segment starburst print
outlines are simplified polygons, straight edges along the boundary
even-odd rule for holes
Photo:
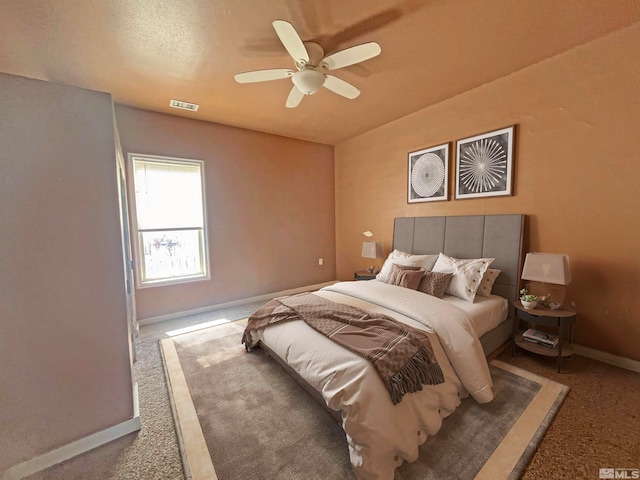
[[[482,139],[471,144],[466,147],[460,159],[459,169],[460,173],[460,181],[468,192],[479,193],[487,192],[502,188],[507,171],[507,155],[503,146],[494,139]]]

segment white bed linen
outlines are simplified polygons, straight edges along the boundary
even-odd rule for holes
[[[478,401],[484,402],[492,400],[491,380],[485,358],[467,314],[456,306],[422,293],[380,282],[366,282],[345,282],[326,287],[314,293],[324,298],[366,310],[382,313],[428,332],[437,360],[443,371],[445,383],[425,387],[422,391],[405,395],[401,403],[394,406],[387,391],[372,365],[367,361],[315,331],[303,321],[294,321],[270,326],[259,333],[259,339],[320,393],[329,407],[342,413],[342,422],[348,442],[351,462],[357,478],[361,480],[393,480],[395,468],[405,460],[411,462],[417,459],[419,445],[440,429],[442,420],[458,406],[461,398],[467,395],[466,383]]]
[[[478,337],[480,337],[500,324],[507,318],[508,310],[508,301],[503,297],[492,295],[489,297],[476,296],[474,302],[470,302],[450,295],[445,295],[444,300],[466,311],[470,316],[472,325]]]
[[[454,304],[417,291],[372,280],[367,282],[341,282],[323,288],[319,291],[332,291],[344,294],[382,306],[407,317],[436,332],[448,358],[461,380],[463,385],[478,403],[487,403],[493,399],[492,382],[485,356],[477,334],[475,332],[470,315],[465,311]]]

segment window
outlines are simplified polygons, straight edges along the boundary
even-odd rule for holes
[[[139,286],[149,286],[209,278],[205,214],[203,162],[199,161],[137,155],[130,155],[133,173],[135,219],[137,275]]]

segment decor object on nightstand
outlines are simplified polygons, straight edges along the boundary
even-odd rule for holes
[[[568,255],[533,252],[527,254],[525,260],[521,278],[524,280],[531,280],[525,286],[528,293],[537,296],[538,305],[544,307],[555,309],[560,308],[564,301],[566,294],[566,290],[564,286],[571,282],[571,273]]]
[[[520,290],[520,299],[522,304],[525,309],[532,309],[536,307],[538,298],[536,295],[530,294],[524,288]]]
[[[382,242],[363,242],[362,251],[362,257],[376,259],[383,258],[383,249]],[[372,265],[366,270],[368,273],[377,274],[380,270]]]

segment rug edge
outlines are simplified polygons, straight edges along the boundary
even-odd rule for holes
[[[522,474],[529,463],[539,444],[561,406],[569,391],[569,387],[547,377],[542,376],[500,360],[495,359],[490,362],[492,366],[528,379],[541,385],[541,389],[532,400],[527,408],[528,410],[540,394],[556,393],[552,403],[548,407],[536,430],[530,435],[526,445],[520,445],[522,451],[517,462],[507,469],[504,476],[498,477],[510,480],[517,480]],[[479,480],[485,478],[496,478],[493,473],[488,477],[484,469],[494,458],[495,450],[473,480]],[[496,448],[496,450],[501,449],[507,437],[505,437]],[[516,423],[522,418],[529,413],[526,409]],[[493,460],[500,467],[501,462]]]
[[[159,339],[159,344],[171,408],[185,476],[186,480],[218,480],[199,421],[174,343],[173,338]],[[182,396],[182,400],[176,399],[177,394],[174,389],[178,389]],[[191,438],[185,440],[185,435]]]
[[[174,430],[175,430],[181,458],[184,476],[186,480],[192,480],[191,472],[188,466],[188,459],[186,458],[186,454],[184,440],[180,426],[179,419],[177,414],[174,396],[167,365],[164,343],[168,341],[173,342],[171,338],[166,338],[164,339],[159,339],[158,342],[160,353],[170,406],[174,422]]]
[[[544,419],[529,442],[519,461],[514,468],[511,475],[508,478],[508,480],[517,480],[521,476],[531,460],[541,441],[556,415],[559,411],[570,389],[568,386],[555,382],[562,387],[554,403],[547,413]]]

